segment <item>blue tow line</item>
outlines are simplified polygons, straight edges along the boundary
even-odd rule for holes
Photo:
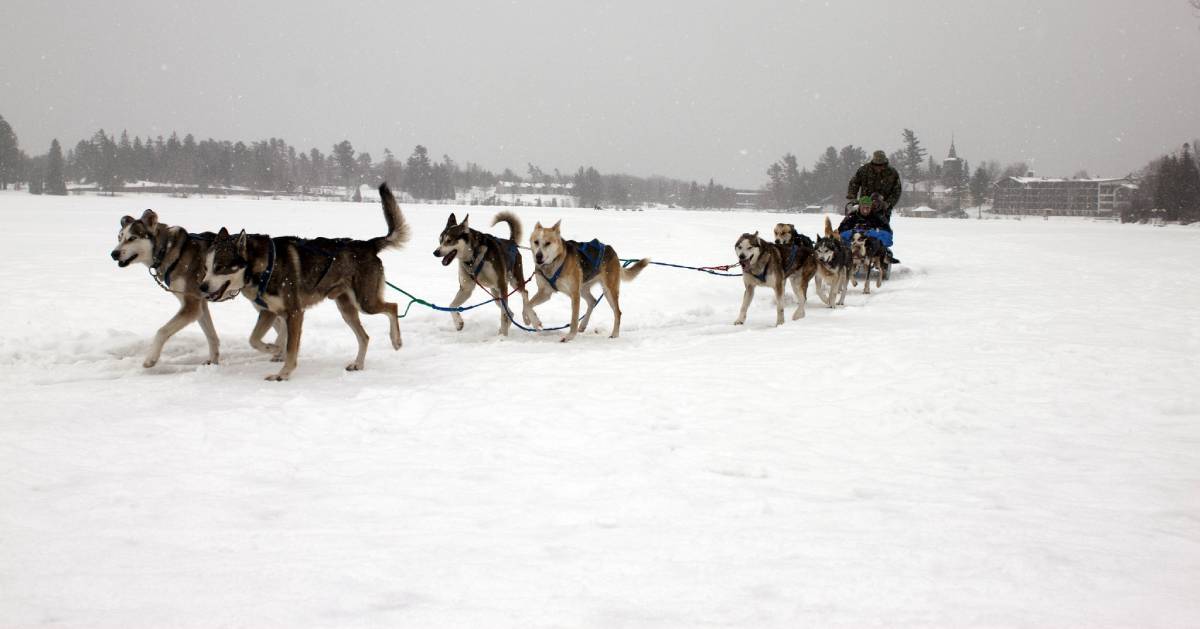
[[[420,304],[436,311],[456,313],[465,312],[499,301],[505,312],[509,322],[524,331],[529,332],[557,331],[569,328],[569,324],[555,327],[538,329],[528,327],[516,321],[507,303],[508,297],[494,298],[472,305],[455,307],[438,305],[420,298],[385,280],[386,285],[408,297],[410,301],[399,318],[403,318],[407,316],[413,304]],[[652,261],[648,264],[704,272],[712,275],[732,277],[739,277],[742,273],[729,273],[713,270],[726,267],[698,267]],[[638,261],[638,259],[620,259],[623,269]],[[606,297],[603,291],[597,298],[597,304]]]

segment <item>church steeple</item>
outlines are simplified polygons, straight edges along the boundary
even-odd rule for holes
[[[953,132],[952,135],[952,139],[951,146],[949,150],[948,159],[957,159],[956,149],[955,146]]]

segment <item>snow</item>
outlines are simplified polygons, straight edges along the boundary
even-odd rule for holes
[[[622,337],[606,339],[612,315],[600,304],[593,329],[565,346],[554,332],[496,338],[497,311],[489,305],[466,314],[467,329],[455,333],[448,316],[415,306],[403,323],[404,349],[390,350],[384,316],[363,316],[372,340],[365,372],[343,372],[356,344],[331,304],[309,311],[299,367],[287,384],[261,380],[278,367],[246,346],[253,310],[243,299],[213,306],[224,364],[204,367],[205,340],[194,325],[169,342],[158,367],[140,367],[151,337],[176,306],[138,266],[120,270],[109,258],[120,215],[154,207],[166,222],[200,230],[227,226],[284,234],[372,237],[385,229],[376,204],[136,196],[54,198],[0,192],[3,216],[0,317],[0,625],[96,627],[361,627],[1195,626],[1200,614],[1200,397],[1194,384],[1200,346],[1200,297],[1188,281],[1200,231],[1073,221],[926,221],[896,218],[898,273],[869,297],[852,288],[843,309],[828,310],[811,298],[806,319],[775,328],[769,295],[759,290],[745,327],[734,327],[742,281],[654,266],[622,289]],[[616,215],[576,209],[521,208],[526,227],[561,219],[568,238],[602,238],[625,256],[688,264],[729,264],[736,236],[787,220],[813,235],[822,216],[664,210]],[[439,304],[455,293],[455,272],[429,256],[450,206],[406,206],[415,239],[404,251],[384,253],[389,280]],[[559,295],[538,310],[548,325],[564,322],[568,301]],[[472,207],[472,223],[484,226],[494,210]]]

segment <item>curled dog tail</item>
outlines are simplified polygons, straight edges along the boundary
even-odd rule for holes
[[[510,229],[510,240],[516,243],[520,242],[522,234],[522,225],[519,218],[511,212],[507,211],[503,211],[496,214],[491,224],[494,226],[502,222],[507,224]]]
[[[399,247],[406,243],[410,237],[410,228],[405,220],[398,203],[386,182],[380,185],[379,190],[386,222],[389,230],[387,236],[374,238],[370,241],[375,247],[378,252],[388,248]]]
[[[831,238],[835,236],[831,223],[829,216],[825,216],[824,226],[825,236]]]
[[[643,269],[647,267],[650,263],[650,258],[643,258],[630,266],[622,269],[621,276],[621,281],[626,282],[631,281],[637,277]]]

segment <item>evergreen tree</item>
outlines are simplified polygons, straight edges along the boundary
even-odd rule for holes
[[[433,187],[433,179],[432,166],[428,154],[428,150],[422,145],[417,145],[413,152],[407,160],[405,169],[406,173],[404,183],[408,192],[418,199],[432,199]]]
[[[351,179],[355,172],[356,162],[354,158],[355,152],[351,143],[346,139],[334,146],[331,156],[335,161],[340,174],[340,179],[345,187],[349,188],[351,184]]]
[[[66,195],[67,193],[64,176],[64,160],[61,146],[57,139],[53,139],[51,144],[47,158],[46,169],[44,180],[44,190],[46,194],[55,195]]]
[[[1180,218],[1190,222],[1200,220],[1200,174],[1191,152],[1191,145],[1184,143],[1177,167],[1179,180]]]
[[[384,148],[384,158],[381,167],[381,173],[383,180],[398,189],[402,189],[401,167],[399,162],[389,148]]]
[[[901,174],[907,179],[911,181],[916,181],[920,179],[921,173],[921,164],[925,159],[927,151],[921,147],[920,142],[913,131],[909,129],[904,129],[902,135],[904,144],[902,161],[900,165]]]
[[[978,167],[975,171],[970,181],[969,186],[972,198],[975,205],[982,206],[986,201],[991,182],[987,172],[983,167]]]
[[[7,189],[9,183],[16,183],[21,165],[18,138],[9,123],[0,115],[0,190]]]
[[[102,129],[96,132],[91,142],[94,147],[94,154],[93,178],[99,189],[114,194],[116,189],[123,183],[118,172],[117,145]]]

